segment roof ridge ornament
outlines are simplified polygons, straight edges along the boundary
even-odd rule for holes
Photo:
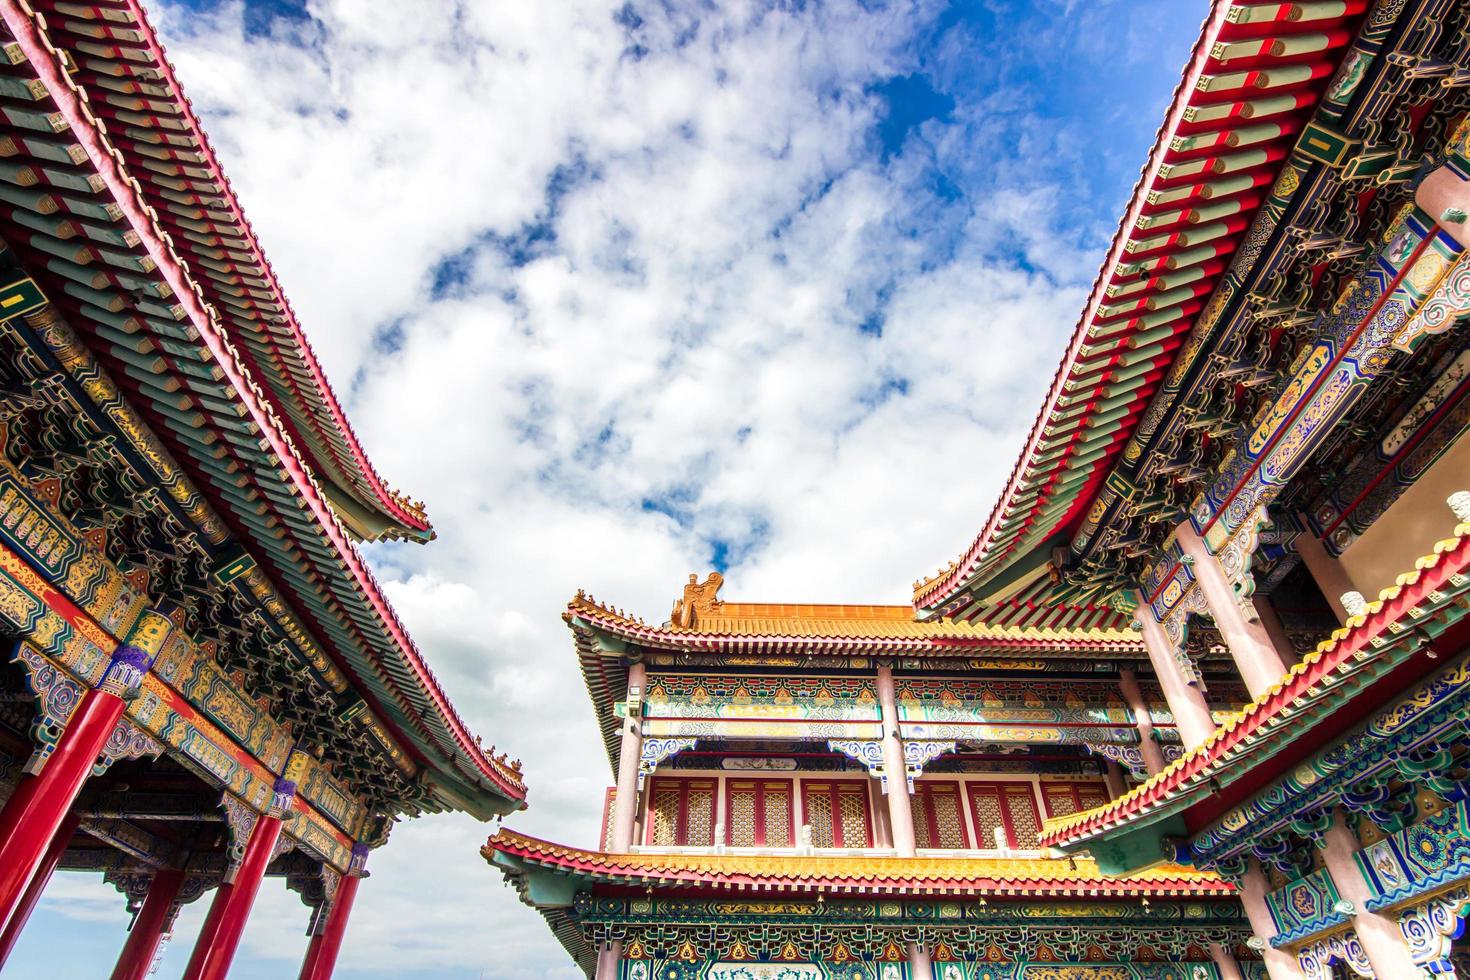
[[[724,602],[716,597],[724,581],[721,572],[711,571],[703,583],[699,582],[697,573],[690,573],[688,582],[685,586],[682,599],[674,601],[669,624],[678,629],[693,629],[704,615],[716,613]]]

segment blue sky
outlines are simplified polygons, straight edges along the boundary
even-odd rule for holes
[[[441,538],[427,547],[381,546],[369,552],[397,607],[472,727],[526,761],[533,809],[510,822],[520,830],[575,844],[591,844],[608,773],[559,611],[579,587],[657,622],[690,571],[724,570],[726,598],[903,603],[911,582],[956,555],[979,528],[1020,446],[1169,100],[1207,4],[1202,0],[702,3],[214,4],[148,5],[219,154],[369,452],[389,480],[427,501]],[[573,977],[569,963],[536,914],[520,906],[476,853],[490,828],[453,815],[398,826],[361,892],[339,977]],[[109,969],[126,925],[120,897],[92,877],[58,878],[5,976],[91,979]],[[265,886],[232,977],[294,976],[307,910],[274,880]],[[158,976],[179,975],[204,908],[187,911]]]

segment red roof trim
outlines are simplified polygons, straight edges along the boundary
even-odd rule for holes
[[[382,509],[405,527],[425,533],[432,532],[428,521],[404,508],[388,490],[359,441],[320,364],[279,282],[231,185],[210,142],[178,80],[141,3],[136,0],[125,0],[141,31],[144,43],[171,91],[176,110],[188,124],[203,154],[203,162],[214,179],[223,203],[245,231],[244,245],[265,273],[272,296],[284,312],[284,320],[316,387],[316,392],[303,392],[294,372],[282,370],[281,375],[305,404],[310,404],[310,395],[314,394],[328,411]],[[312,411],[306,410],[302,416],[312,420]],[[284,417],[284,422],[291,426],[291,417]]]
[[[817,890],[837,892],[1049,897],[1232,896],[1236,889],[1223,879],[1177,876],[1150,878],[1027,877],[1007,876],[965,878],[940,875],[863,873],[861,865],[884,862],[903,863],[901,859],[862,856],[814,858],[812,874],[734,873],[650,867],[638,860],[639,855],[619,855],[573,849],[517,833],[504,831],[488,839],[483,852],[488,856],[496,851],[542,866],[612,882],[685,887],[713,887],[733,891],[748,890],[806,892]],[[849,861],[855,868],[851,874],[824,873],[816,868]],[[931,859],[915,859],[926,864]]]
[[[108,191],[121,208],[186,312],[240,399],[320,525],[405,656],[421,684],[476,767],[511,799],[525,799],[525,785],[501,772],[471,736],[409,637],[304,463],[257,386],[204,305],[203,298],[169,243],[159,235],[151,208],[143,201],[139,185],[124,171],[120,153],[105,141],[58,61],[56,51],[17,0],[0,0],[0,18],[5,22],[107,186]]]
[[[1167,803],[1188,790],[1186,784],[1202,782],[1237,746],[1252,738],[1291,705],[1309,693],[1422,602],[1470,565],[1470,526],[1461,526],[1467,533],[1459,537],[1455,546],[1440,556],[1439,561],[1354,625],[1326,652],[1287,679],[1263,700],[1249,708],[1239,722],[1225,729],[1199,751],[1181,760],[1115,803],[1095,810],[1092,816],[1054,831],[1042,831],[1041,842],[1049,846],[1074,843],[1120,825],[1129,819]]]

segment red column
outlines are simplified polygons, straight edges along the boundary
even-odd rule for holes
[[[340,949],[355,895],[361,878],[350,874],[342,878],[329,912],[327,922],[323,931],[312,937],[298,980],[330,980]]]
[[[183,980],[224,980],[240,940],[252,906],[281,831],[282,821],[278,816],[263,815],[258,818],[250,836],[242,862],[233,882],[218,889],[205,924],[197,940]]]
[[[27,888],[39,870],[45,856],[125,707],[122,698],[95,688],[85,694],[51,755],[39,773],[22,779],[0,813],[0,921],[7,925],[19,911]]]
[[[111,660],[100,682],[83,696],[48,760],[39,773],[22,779],[0,813],[0,929],[6,928],[18,911],[28,888],[126,706],[123,696],[137,689],[152,663],[152,653],[125,642],[112,651]],[[169,622],[150,610],[134,626],[135,633],[146,622],[151,641],[162,642],[155,621]]]
[[[79,815],[74,810],[65,816],[19,904],[0,935],[0,969],[2,969],[61,859],[66,848],[72,840],[79,822]]]
[[[170,921],[173,904],[177,898],[185,878],[183,870],[164,869],[155,873],[142,907],[134,921],[122,952],[111,976],[111,980],[144,980],[153,963],[164,930]]]

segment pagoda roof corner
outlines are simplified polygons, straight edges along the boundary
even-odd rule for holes
[[[958,558],[915,583],[911,603],[925,615],[966,612],[1014,563],[1072,539],[1115,466],[1136,452],[1147,410],[1177,364],[1187,362],[1194,337],[1212,324],[1220,309],[1210,300],[1233,255],[1251,232],[1256,215],[1297,137],[1313,114],[1351,32],[1339,30],[1358,18],[1362,4],[1297,4],[1292,18],[1268,16],[1275,4],[1213,0],[1138,180],[1020,454],[984,524]],[[1304,32],[1324,41],[1303,54],[1288,36]]]

